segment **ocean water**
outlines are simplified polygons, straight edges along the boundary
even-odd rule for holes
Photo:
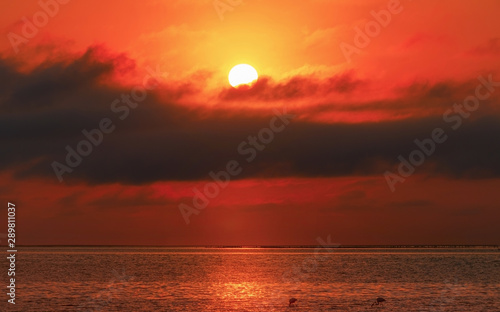
[[[166,248],[112,247],[26,247],[19,250],[16,271],[17,290],[16,305],[6,304],[8,298],[4,293],[3,307],[9,311],[399,311],[500,311],[500,252],[495,249],[476,248],[464,249],[373,249],[255,248]],[[386,298],[385,304],[370,307],[377,297]],[[291,296],[298,299],[296,307],[288,307],[288,301]]]

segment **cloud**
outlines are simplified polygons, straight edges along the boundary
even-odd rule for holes
[[[496,37],[488,40],[487,42],[477,46],[469,51],[469,54],[476,55],[487,55],[496,56],[500,55],[500,37]]]
[[[221,100],[240,100],[265,101],[294,100],[301,99],[313,96],[325,96],[332,93],[350,93],[354,91],[364,82],[354,77],[353,73],[343,73],[343,74],[327,78],[321,80],[312,76],[296,76],[282,83],[277,83],[268,77],[261,77],[252,88],[227,88],[218,95]]]
[[[390,207],[403,208],[416,208],[421,209],[430,206],[435,203],[428,200],[409,200],[405,201],[391,202],[388,204]]]
[[[312,33],[307,33],[304,37],[304,46],[309,48],[310,47],[315,47],[324,45],[328,45],[333,43],[338,44],[339,43],[333,40],[337,36],[339,32],[346,32],[345,27],[340,26],[336,26],[336,27],[317,29],[311,32]]]
[[[400,45],[404,49],[421,49],[426,47],[426,45],[437,45],[441,46],[445,44],[449,44],[451,39],[447,36],[442,34],[441,35],[431,34],[432,33],[417,32],[408,38]]]
[[[198,93],[196,85],[187,83],[174,88],[167,82],[156,91],[149,92],[146,99],[130,112],[130,116],[123,120],[110,110],[110,103],[131,91],[131,87],[104,80],[133,67],[130,61],[122,56],[104,56],[95,49],[91,49],[71,62],[49,63],[43,64],[28,73],[23,73],[4,60],[0,62],[0,76],[5,81],[0,98],[0,143],[8,149],[0,155],[0,170],[14,168],[17,178],[40,176],[56,178],[51,165],[52,161],[65,162],[67,144],[75,149],[77,143],[85,138],[81,130],[97,128],[102,118],[110,118],[116,127],[114,132],[105,136],[102,143],[70,174],[66,174],[65,181],[82,180],[92,184],[117,182],[135,184],[174,180],[181,181],[207,179],[210,171],[222,170],[228,161],[237,160],[244,169],[237,178],[262,177],[320,177],[362,175],[379,175],[398,164],[397,158],[400,154],[406,157],[415,147],[414,140],[428,138],[435,127],[444,127],[451,138],[437,147],[437,151],[420,170],[424,173],[449,175],[455,177],[487,177],[500,175],[500,146],[493,143],[500,141],[500,117],[496,114],[489,116],[479,113],[467,120],[459,131],[452,132],[442,119],[442,112],[473,89],[473,82],[460,83],[416,84],[402,88],[396,98],[362,103],[335,102],[331,97],[329,102],[296,109],[297,118],[262,151],[251,164],[237,150],[239,144],[268,126],[273,114],[270,110],[255,111],[247,107],[225,109],[222,104],[227,100],[268,101],[272,103],[290,99],[303,99],[317,95],[352,94],[363,91],[367,83],[348,73],[322,80],[300,76],[278,83],[266,77],[250,90],[224,90],[219,95],[220,103],[217,107],[184,105],[178,102],[184,95]],[[347,123],[318,122],[308,116],[346,111],[369,114],[375,110],[399,113],[404,109],[410,112],[419,108],[440,112],[426,116],[369,122]],[[489,103],[480,108],[487,110],[493,104]]]

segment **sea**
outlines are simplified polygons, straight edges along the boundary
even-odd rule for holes
[[[16,304],[9,304],[6,291],[3,295],[2,311],[398,311],[500,311],[500,251],[496,248],[479,247],[469,248],[279,248],[151,247],[19,247],[16,262]],[[298,299],[292,307],[288,302],[291,298]],[[386,299],[381,304],[374,304],[377,298]],[[7,284],[7,269],[2,280]]]

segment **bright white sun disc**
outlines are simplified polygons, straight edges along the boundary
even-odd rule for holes
[[[236,87],[242,85],[248,85],[257,80],[258,78],[258,74],[256,70],[251,66],[247,64],[240,64],[233,67],[229,73],[228,79],[231,86]]]

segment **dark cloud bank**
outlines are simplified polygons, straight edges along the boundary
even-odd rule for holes
[[[110,110],[110,104],[122,94],[130,94],[130,88],[105,85],[102,81],[117,69],[116,59],[96,60],[96,51],[91,50],[72,62],[42,64],[28,74],[20,73],[8,60],[0,60],[0,140],[3,148],[0,157],[0,170],[14,170],[16,177],[47,176],[57,180],[51,165],[54,160],[64,164],[67,144],[75,149],[77,143],[84,138],[81,130],[97,128],[102,118],[109,118],[117,128],[114,132],[104,135],[103,142],[92,151],[72,173],[64,175],[64,181],[83,180],[92,184],[115,182],[139,184],[162,180],[186,180],[207,179],[209,172],[223,169],[228,161],[237,160],[244,169],[238,178],[265,176],[269,177],[290,176],[316,177],[321,176],[382,175],[387,170],[394,170],[399,154],[405,157],[416,148],[413,140],[429,138],[433,128],[440,127],[450,136],[446,142],[437,146],[435,152],[417,172],[431,174],[442,174],[455,177],[500,177],[500,119],[498,114],[481,113],[482,107],[457,130],[452,130],[441,116],[369,123],[345,124],[318,123],[299,118],[300,114],[262,150],[250,164],[245,160],[250,154],[241,155],[236,148],[251,135],[255,136],[262,128],[267,127],[274,113],[270,110],[268,114],[218,109],[189,108],[175,103],[160,101],[156,91],[149,92],[147,99],[139,104],[125,120],[119,120],[120,115]],[[469,90],[464,90],[473,82],[460,85],[445,83],[425,88],[413,85],[397,100],[387,103],[378,103],[385,109],[395,109],[417,99],[424,105],[437,102],[444,107],[451,107],[454,101],[460,101]],[[310,87],[328,94],[323,85],[298,77],[285,84],[275,84],[266,78],[249,95],[259,97],[255,92],[262,92],[264,100],[288,100],[312,93]],[[333,77],[325,83],[336,92],[346,93],[362,87],[361,82],[350,76]],[[222,101],[227,98],[234,100],[241,96],[233,90],[225,90],[218,96]],[[158,92],[172,92],[172,98],[178,98],[180,90],[169,90],[167,81],[165,87]],[[493,98],[483,103],[485,111],[498,104]]]

